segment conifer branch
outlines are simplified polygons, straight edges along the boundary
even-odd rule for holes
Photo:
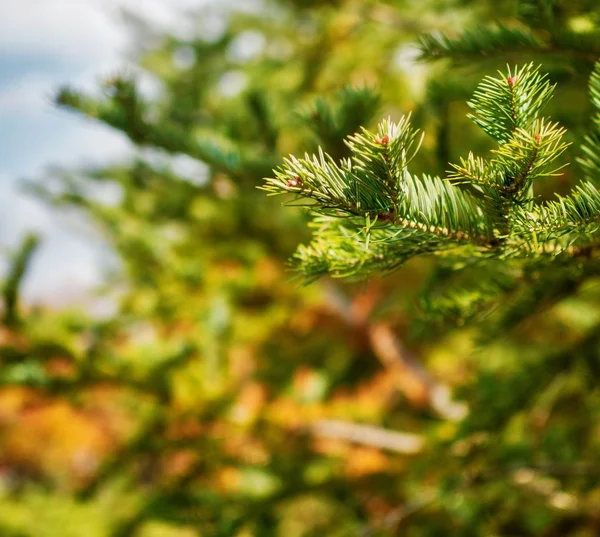
[[[5,325],[10,327],[19,323],[19,314],[18,310],[19,304],[19,294],[21,289],[21,285],[30,263],[32,257],[39,245],[40,240],[38,236],[33,234],[29,234],[23,240],[15,256],[6,281],[3,286],[2,293],[4,305],[4,311],[2,317],[2,321]]]
[[[334,105],[322,98],[318,98],[311,109],[302,114],[304,120],[314,132],[319,143],[328,149],[329,154],[336,160],[347,156],[349,149],[345,141],[348,136],[360,130],[361,126],[370,123],[380,105],[380,95],[370,88],[360,88],[346,87],[337,93]]]
[[[119,76],[111,79],[105,83],[105,99],[95,99],[70,88],[63,88],[56,97],[57,104],[102,122],[126,134],[135,145],[159,148],[173,154],[184,153],[236,178],[266,172],[274,167],[273,157],[266,154],[261,148],[245,146],[235,142],[227,136],[212,129],[197,129],[192,132],[172,122],[163,122],[160,118],[150,120],[158,113],[141,96],[134,80],[126,76]],[[250,99],[248,105],[252,114],[265,113],[258,110],[259,104]],[[267,143],[273,145],[276,134],[270,131],[267,135]]]
[[[485,77],[469,104],[474,112],[469,117],[499,144],[488,159],[471,153],[453,168],[446,179],[425,175],[419,177],[409,171],[409,165],[418,150],[421,138],[405,116],[397,125],[388,120],[381,124],[376,134],[364,129],[346,140],[352,156],[337,163],[319,148],[318,155],[288,158],[263,188],[273,194],[290,193],[296,195],[291,203],[309,206],[316,216],[312,244],[299,247],[293,262],[308,281],[328,273],[336,277],[359,276],[394,270],[407,260],[418,255],[471,255],[481,258],[538,253],[556,255],[569,249],[575,241],[596,231],[600,220],[600,194],[590,182],[578,187],[573,194],[545,204],[535,204],[534,185],[540,178],[557,175],[565,164],[556,162],[569,145],[563,141],[566,129],[539,116],[555,89],[538,68],[530,64],[508,70],[499,77]]]
[[[600,185],[600,61],[595,65],[589,81],[589,88],[590,100],[595,112],[592,121],[592,128],[585,138],[581,148],[584,157],[577,159],[583,170],[587,180]]]
[[[469,29],[453,37],[438,32],[425,35],[419,39],[420,59],[426,61],[434,61],[440,59],[448,59],[457,65],[478,59],[518,54],[562,56],[566,55],[592,65],[596,60],[600,49],[600,35],[594,31],[584,32],[572,30],[568,24],[568,10],[558,8],[556,0],[517,0],[517,14],[523,25],[514,26],[500,23],[481,28]],[[592,19],[597,12],[588,7],[588,16]]]
[[[288,192],[297,194],[297,199],[314,200],[331,214],[342,211],[350,215],[382,215],[395,212],[402,192],[402,184],[407,165],[417,152],[421,141],[417,139],[418,131],[412,128],[408,117],[395,124],[387,120],[381,124],[377,135],[363,128],[362,132],[348,138],[347,143],[352,155],[350,159],[343,159],[339,165],[319,148],[318,155],[307,155],[302,159],[291,157],[284,160],[284,166],[275,172],[275,178],[267,179],[267,185],[262,188],[273,194]]]
[[[439,33],[428,34],[419,38],[420,60],[425,61],[431,61],[446,58],[458,63],[473,59],[473,57],[486,56],[502,52],[525,51],[542,51],[545,44],[530,30],[522,28],[515,28],[500,24],[487,28],[482,28],[475,30],[468,30],[455,38]]]
[[[584,236],[588,236],[600,229],[600,191],[591,183],[585,182],[575,188],[575,192],[568,196],[557,196],[558,200],[535,206],[534,210],[517,209],[514,215],[515,223],[515,233],[529,241],[534,245],[544,242],[554,241],[568,235],[568,241],[555,252],[560,253],[577,239]]]
[[[507,76],[501,72],[499,78],[488,76],[480,83],[471,100],[467,104],[475,111],[469,117],[490,136],[501,144],[508,143],[515,132],[518,128],[528,130],[552,97],[555,86],[549,83],[546,75],[539,74],[539,68],[529,64],[521,68],[507,69]]]
[[[518,5],[518,14],[524,23],[529,25],[548,30],[554,29],[555,23],[555,12],[556,0],[519,0]]]
[[[494,151],[495,157],[489,166],[497,171],[491,175],[495,179],[501,178],[502,184],[496,185],[507,195],[514,196],[527,190],[531,186],[533,179],[556,175],[563,166],[549,169],[550,165],[563,153],[569,145],[561,141],[566,131],[558,125],[539,120],[528,130],[517,128],[514,132],[509,142],[500,146],[498,150]]]

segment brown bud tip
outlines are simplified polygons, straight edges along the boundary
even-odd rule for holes
[[[382,145],[384,146],[388,145],[389,141],[389,137],[386,133],[382,138],[376,138],[376,142],[378,145]]]
[[[541,139],[541,137],[539,133],[536,133],[534,136],[534,138],[535,142],[539,143]]]
[[[507,78],[507,82],[509,86],[513,86],[518,80],[518,77],[516,76],[512,76]]]
[[[300,177],[296,177],[289,179],[287,182],[287,186],[290,187],[294,188],[298,188],[302,187],[303,183]]]

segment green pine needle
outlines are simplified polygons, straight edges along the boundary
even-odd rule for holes
[[[552,97],[554,86],[548,82],[547,76],[539,73],[539,68],[529,64],[520,68],[508,69],[506,74],[499,72],[500,76],[496,78],[488,76],[478,86],[471,101],[467,103],[474,111],[469,117],[490,136],[500,143],[507,143],[518,128],[528,130],[534,121],[539,118],[541,112]]]

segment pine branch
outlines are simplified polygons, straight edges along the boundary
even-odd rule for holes
[[[488,196],[491,191],[495,191],[505,197],[514,197],[518,199],[517,195],[528,190],[535,178],[554,176],[565,166],[552,167],[552,163],[565,151],[569,144],[562,141],[565,129],[556,124],[546,122],[543,120],[535,121],[528,131],[519,127],[515,129],[509,141],[493,151],[495,157],[489,161],[470,153],[466,159],[461,158],[460,165],[450,164],[453,168],[448,177],[456,183],[466,183],[481,187]]]
[[[360,130],[361,126],[365,125],[371,122],[380,104],[380,95],[369,88],[358,88],[346,87],[337,93],[334,105],[322,98],[318,98],[310,110],[301,115],[313,131],[318,141],[322,146],[327,148],[329,154],[336,160],[348,156],[349,148],[344,142],[345,138]]]
[[[492,27],[466,31],[455,38],[439,33],[425,35],[419,39],[420,61],[432,61],[444,58],[450,59],[456,63],[470,61],[475,57],[495,55],[502,53],[521,51],[533,52],[543,50],[544,44],[534,33],[526,29],[509,27],[501,24]]]
[[[307,156],[303,159],[290,158],[285,161],[283,168],[276,171],[276,177],[268,180],[264,189],[274,194],[289,192],[297,194],[299,199],[313,200],[317,203],[310,206],[320,213],[337,216],[341,210],[345,215],[362,216],[373,222],[386,223],[457,240],[466,240],[470,237],[477,242],[482,232],[481,217],[469,194],[438,178],[425,176],[419,179],[411,175],[406,168],[418,150],[417,136],[418,132],[411,127],[407,117],[395,124],[388,120],[381,124],[377,135],[365,130],[349,138],[347,143],[352,152],[352,157],[338,165],[327,155],[320,150],[318,156]]]
[[[487,248],[487,237],[482,230],[483,224],[468,195],[452,185],[439,179],[425,177],[423,182],[408,175],[410,179],[405,205],[401,207],[403,216],[386,214],[371,218],[367,216],[366,220],[324,216],[315,219],[313,240],[309,246],[300,245],[293,259],[294,266],[310,282],[328,273],[334,277],[363,277],[369,274],[394,271],[411,258],[415,256],[448,252],[460,245]]]
[[[533,210],[517,209],[514,215],[514,232],[524,240],[526,247],[531,240],[531,246],[536,248],[540,244],[560,239],[566,236],[568,240],[556,249],[554,253],[560,253],[576,240],[582,237],[590,235],[600,229],[600,192],[592,183],[586,182],[576,187],[574,193],[566,197],[558,196],[558,201],[551,201],[541,205],[537,205]]]
[[[327,274],[337,278],[360,278],[372,273],[387,273],[395,270],[413,256],[450,249],[454,244],[446,238],[419,228],[417,223],[414,227],[376,226],[366,229],[361,226],[362,221],[345,223],[345,219],[330,217],[318,217],[313,224],[314,230],[313,241],[308,245],[300,245],[292,260],[293,267],[300,272],[305,279],[309,283]]]
[[[384,120],[376,134],[365,129],[346,140],[352,156],[338,164],[320,149],[317,156],[306,155],[304,159],[288,158],[263,188],[273,194],[292,193],[297,197],[291,202],[309,206],[315,215],[313,242],[308,246],[301,246],[293,259],[296,266],[309,281],[330,272],[335,277],[361,276],[394,270],[415,255],[470,255],[480,258],[537,253],[555,255],[568,249],[575,241],[596,231],[600,220],[600,195],[590,182],[580,187],[572,195],[541,205],[534,203],[534,184],[537,179],[557,175],[564,165],[556,162],[569,145],[563,141],[565,129],[538,116],[551,98],[554,88],[533,64],[511,70],[497,78],[487,77],[478,87],[470,104],[475,113],[469,117],[499,143],[489,160],[470,154],[455,165],[446,180],[426,175],[417,178],[408,168],[419,147],[418,134],[406,117],[396,124]],[[466,304],[461,310],[476,310],[480,306]]]
[[[301,272],[310,279],[329,272],[336,276],[351,276],[360,272],[389,271],[416,255],[447,250],[459,244],[487,245],[487,236],[482,213],[469,193],[437,177],[424,176],[420,179],[408,172],[408,165],[419,148],[418,132],[411,127],[407,117],[395,124],[388,120],[382,123],[377,134],[365,130],[347,139],[352,156],[338,164],[320,149],[318,156],[307,156],[303,159],[289,158],[263,188],[272,194],[293,193],[298,196],[290,203],[307,205],[322,217],[316,221],[315,239],[311,245],[298,250],[295,261]]]
[[[578,159],[587,180],[600,185],[600,61],[595,66],[590,78],[589,85],[589,90],[591,103],[595,111],[595,113],[592,119],[593,123],[591,131],[585,138],[581,149],[585,157]]]
[[[518,16],[524,23],[530,26],[534,26],[538,28],[550,30],[554,28],[555,22],[555,12],[556,0],[519,0],[518,5]]]
[[[291,157],[284,160],[284,165],[275,171],[275,178],[269,178],[263,189],[273,194],[292,193],[297,194],[296,200],[303,200],[305,206],[310,199],[317,203],[313,208],[320,207],[321,211],[327,214],[336,214],[341,211],[348,215],[380,215],[395,212],[400,198],[403,178],[407,172],[406,167],[417,151],[420,144],[417,140],[418,131],[412,128],[407,117],[396,124],[388,120],[381,124],[377,135],[363,128],[362,132],[351,137],[346,142],[352,153],[352,158],[342,160],[339,165],[319,148],[318,155],[306,156],[302,159]]]
[[[468,30],[454,37],[439,33],[426,34],[419,39],[420,61],[435,61],[441,59],[448,59],[458,66],[477,60],[518,54],[531,56],[535,54],[558,56],[568,55],[577,60],[590,64],[594,64],[600,50],[600,35],[596,32],[576,32],[566,26],[567,20],[558,20],[553,0],[519,0],[519,16],[526,27],[507,26],[501,23],[492,26]]]
[[[268,155],[259,147],[246,147],[213,130],[198,131],[191,133],[168,121],[150,120],[155,111],[140,95],[133,79],[124,76],[113,78],[106,82],[106,99],[94,99],[70,88],[63,88],[56,97],[56,102],[60,105],[102,122],[124,133],[137,145],[162,149],[173,154],[184,153],[236,178],[263,175],[274,167],[273,157]],[[254,107],[253,113],[257,112],[255,102]]]
[[[528,131],[517,127],[508,143],[501,145],[499,149],[494,151],[495,157],[490,163],[490,168],[496,171],[489,173],[494,181],[501,179],[502,183],[496,185],[502,192],[519,200],[523,201],[523,195],[531,186],[534,179],[542,177],[555,176],[563,166],[552,168],[552,164],[565,150],[569,145],[561,141],[566,131],[560,126],[540,120],[535,122]]]
[[[10,271],[3,288],[4,309],[2,322],[10,327],[18,324],[19,320],[18,306],[19,302],[19,293],[22,282],[30,263],[32,257],[39,244],[39,236],[31,234],[25,237],[13,261]]]
[[[469,117],[490,136],[502,144],[509,142],[514,132],[518,129],[529,129],[552,97],[554,86],[549,83],[546,75],[539,74],[539,68],[529,64],[521,68],[516,67],[512,71],[509,67],[507,76],[500,72],[500,77],[496,78],[488,76],[478,86],[471,101],[467,103],[474,111]]]

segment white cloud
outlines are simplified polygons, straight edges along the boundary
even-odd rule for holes
[[[52,218],[48,209],[38,202],[20,193],[15,182],[7,180],[7,178],[0,176],[0,244],[6,247],[13,248],[17,246],[25,231],[43,231],[51,226]]]
[[[97,0],[22,0],[18,2],[11,0],[0,0],[0,8],[3,30],[0,36],[0,48],[9,53],[58,55],[68,58],[98,58],[124,44],[122,31],[110,20],[109,13],[101,6],[108,3]]]
[[[2,20],[2,33],[0,33],[0,49],[10,54],[15,52],[59,56],[74,60],[104,59],[108,56],[115,58],[127,41],[127,32],[125,26],[119,23],[121,10],[126,9],[133,13],[137,13],[157,27],[167,29],[179,28],[185,22],[184,17],[186,12],[206,4],[209,0],[21,0],[17,2],[13,0],[0,0],[0,20]]]
[[[43,234],[45,239],[25,283],[25,296],[30,301],[56,301],[58,296],[73,299],[100,281],[104,267],[111,258],[106,246],[96,234],[83,238],[56,211],[20,192],[17,179],[24,177],[43,177],[44,167],[49,164],[74,165],[84,162],[105,162],[123,157],[131,151],[131,145],[124,136],[104,126],[56,109],[50,101],[60,84],[68,84],[88,90],[96,87],[98,78],[127,66],[125,54],[130,32],[120,21],[120,9],[125,8],[140,15],[158,28],[189,32],[197,20],[184,17],[187,12],[214,0],[0,0],[0,133],[0,160],[3,164],[3,173],[0,177],[0,250],[16,246],[25,232],[34,230]],[[182,158],[177,163],[196,178],[202,170]],[[149,92],[157,90],[148,81],[143,80]],[[7,265],[0,260],[0,275]]]
[[[84,301],[88,298],[89,290],[101,284],[105,271],[115,265],[115,257],[111,255],[99,234],[75,235],[67,229],[54,228],[54,230],[43,234],[41,246],[35,255],[23,287],[23,298],[30,303],[46,302],[56,306],[62,306],[70,303]]]
[[[45,110],[48,106],[48,85],[44,77],[33,75],[29,75],[4,85],[0,90],[0,114],[17,112],[27,114],[38,113]]]

